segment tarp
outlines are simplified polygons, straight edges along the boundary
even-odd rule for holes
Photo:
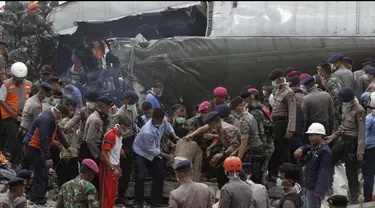
[[[111,48],[114,55],[118,57],[126,74],[133,75],[144,88],[148,89],[157,81],[164,83],[166,90],[163,97],[163,102],[169,106],[181,102],[189,108],[194,107],[201,102],[213,98],[213,89],[218,86],[226,87],[232,97],[242,90],[243,86],[249,84],[259,88],[263,83],[270,83],[267,79],[269,72],[275,68],[295,67],[300,71],[316,74],[317,66],[322,60],[326,60],[332,53],[339,52],[354,59],[358,64],[367,57],[372,57],[375,44],[375,38],[338,38],[280,37],[248,37],[244,38],[204,37],[182,37],[165,39],[138,44],[138,42],[121,39],[117,39],[111,43]]]

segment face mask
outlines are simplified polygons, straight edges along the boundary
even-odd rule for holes
[[[272,81],[272,83],[271,83],[273,88],[278,88],[278,83],[277,85],[276,81]]]
[[[266,90],[263,90],[262,92],[265,97],[266,95]]]
[[[185,123],[186,119],[183,117],[176,117],[175,119],[176,123],[181,124]]]
[[[23,48],[22,51],[23,52],[27,52],[29,50],[27,48]]]
[[[331,70],[335,70],[335,65],[332,63],[330,64]]]
[[[86,107],[89,109],[93,109],[95,107],[95,103],[89,102],[87,102]]]
[[[154,124],[155,127],[158,128],[161,126],[158,124]]]
[[[276,181],[276,186],[280,188],[284,188],[283,184],[282,186],[283,181],[283,179],[282,181],[279,177]]]
[[[61,99],[55,98],[51,101],[51,105],[55,105],[54,106],[58,104],[60,101],[60,100]]]
[[[345,108],[349,108],[351,105],[351,103],[349,102],[343,102],[343,107]]]
[[[132,105],[128,105],[126,106],[128,111],[136,111],[136,104]]]
[[[364,75],[363,74],[362,79],[366,81],[370,79],[369,78],[368,75]]]
[[[111,113],[109,113],[107,114],[108,118],[109,119],[113,118],[113,114]]]
[[[69,95],[65,95],[65,96],[67,99],[71,99],[72,97],[72,95],[68,94]]]
[[[45,97],[42,101],[42,103],[49,103],[51,100],[51,98],[49,97]]]
[[[73,79],[72,82],[72,84],[75,84],[77,81]]]

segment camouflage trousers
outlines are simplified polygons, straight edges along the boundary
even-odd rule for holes
[[[264,167],[265,157],[265,153],[263,145],[259,145],[261,146],[254,147],[250,147],[247,152],[242,161],[243,161],[244,170],[246,174],[251,174],[251,180],[255,182],[256,183],[262,183],[263,174],[265,171]]]

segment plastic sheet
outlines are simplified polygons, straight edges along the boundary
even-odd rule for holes
[[[160,81],[166,86],[162,102],[169,107],[181,102],[191,109],[201,102],[213,98],[213,89],[218,86],[226,87],[232,97],[242,90],[243,86],[249,84],[255,87],[260,87],[265,83],[269,83],[268,74],[273,68],[284,68],[292,66],[301,71],[315,74],[317,70],[316,66],[323,60],[327,59],[332,53],[339,52],[354,59],[357,64],[368,57],[372,57],[375,44],[374,38],[359,38],[349,37],[335,38],[321,37],[317,38],[305,37],[255,37],[239,38],[211,37],[207,38],[192,37],[162,39],[157,41],[142,42],[126,39],[115,39],[111,44],[111,49],[114,55],[118,57],[126,76],[143,86],[147,91],[156,81]]]

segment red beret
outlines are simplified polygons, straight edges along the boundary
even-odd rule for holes
[[[285,76],[287,77],[285,78],[290,78],[295,76],[299,76],[301,74],[297,71],[293,71],[291,72]]]

